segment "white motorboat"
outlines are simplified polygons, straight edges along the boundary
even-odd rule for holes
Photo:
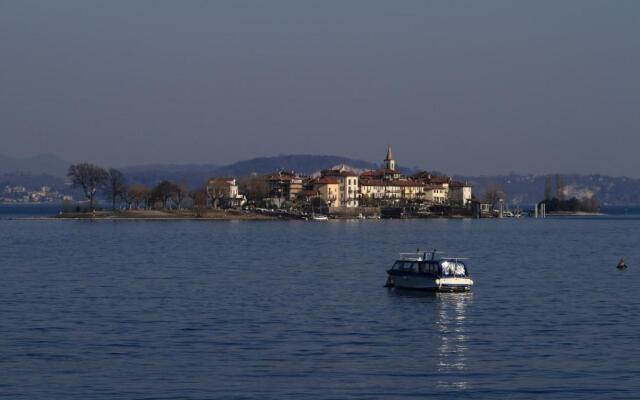
[[[399,258],[387,272],[388,276],[387,282],[385,286],[406,289],[446,292],[460,292],[469,291],[474,283],[470,277],[465,262],[460,258],[446,258],[436,257],[436,250],[427,252],[401,253]]]

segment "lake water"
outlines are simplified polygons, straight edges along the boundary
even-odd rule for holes
[[[444,220],[285,222],[144,221],[140,222],[29,220],[0,219],[0,399],[295,399],[483,398],[624,399],[640,397],[640,217],[621,213],[610,217],[503,220]],[[418,248],[437,247],[449,255],[470,257],[469,268],[476,285],[470,294],[421,295],[384,289],[385,272],[398,252]],[[619,272],[614,265],[622,255],[631,268]],[[3,207],[3,216],[26,215]]]

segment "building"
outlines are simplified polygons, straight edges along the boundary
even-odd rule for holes
[[[310,181],[310,185],[319,198],[329,207],[341,207],[340,183],[337,179],[329,177],[320,177]]]
[[[398,203],[402,201],[411,201],[435,204],[453,204],[463,206],[468,205],[472,195],[471,185],[455,182],[455,191],[451,190],[452,181],[450,177],[442,176],[433,176],[427,172],[420,172],[405,178],[398,170],[390,147],[388,147],[382,169],[363,172],[360,176],[360,191],[362,202],[377,204],[390,203]]]
[[[285,203],[294,201],[303,188],[303,178],[292,172],[282,170],[267,176],[266,180],[269,186],[269,194],[266,201],[270,206],[281,208]]]
[[[335,169],[321,170],[321,177],[333,178],[339,182],[339,202],[341,207],[353,208],[359,206],[360,191],[359,182],[359,175],[353,171],[349,170],[343,165],[342,167]]]
[[[242,206],[246,201],[245,196],[240,194],[236,182],[236,178],[212,178],[207,181],[206,192],[214,208],[221,207],[225,208]]]
[[[473,198],[472,191],[472,186],[466,182],[452,181],[449,184],[449,198],[450,204],[456,206],[461,207],[465,207],[470,206]]]

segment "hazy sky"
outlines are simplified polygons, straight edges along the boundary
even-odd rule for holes
[[[50,1],[0,0],[0,153],[18,157],[50,152],[71,161],[87,160],[113,166],[154,162],[187,163],[226,163],[253,157],[293,153],[333,154],[381,162],[390,143],[400,164],[457,173],[480,174],[519,172],[592,172],[640,177],[640,1],[372,1]]]

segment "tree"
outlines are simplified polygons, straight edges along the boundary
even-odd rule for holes
[[[206,191],[211,201],[212,208],[218,208],[220,201],[224,199],[229,196],[229,184],[223,179],[210,179],[206,187]]]
[[[264,176],[253,175],[239,179],[238,183],[239,191],[244,194],[247,198],[247,200],[251,201],[258,205],[262,204],[265,197],[267,197],[270,191],[270,187],[269,184]]]
[[[583,201],[583,203],[584,211],[593,213],[598,212],[599,208],[599,202],[597,197],[595,194]]]
[[[557,176],[556,174],[556,196],[560,201],[564,201],[565,199],[565,185],[564,180],[562,176],[558,174]]]
[[[155,208],[155,203],[159,200],[156,193],[155,188],[151,189],[150,189],[143,193],[145,206],[145,209],[149,210]]]
[[[111,167],[108,171],[108,176],[106,181],[104,185],[106,194],[108,195],[112,202],[112,210],[115,210],[116,206],[116,200],[119,198],[123,199],[126,192],[126,183],[124,175],[118,170]]]
[[[131,209],[133,204],[135,204],[135,208],[139,209],[142,204],[144,204],[146,199],[149,195],[151,191],[149,188],[143,185],[136,184],[134,185],[128,186],[125,196],[125,200],[129,209]],[[147,204],[148,209],[152,204]]]
[[[97,190],[108,180],[108,173],[104,168],[88,163],[80,163],[71,165],[68,170],[67,175],[71,180],[73,186],[82,188],[86,199],[89,200],[89,206],[91,211],[95,211],[95,201]]]
[[[551,177],[546,175],[545,179],[544,190],[544,200],[547,201],[551,200],[552,196],[552,188]]]
[[[180,210],[181,206],[181,204],[188,195],[189,193],[188,189],[182,184],[175,184],[174,190],[173,192],[172,199],[176,205],[178,210]]]
[[[192,200],[193,204],[193,212],[195,216],[201,216],[202,210],[206,208],[207,204],[207,192],[205,188],[200,188],[189,192],[189,196]]]
[[[483,202],[492,206],[493,209],[495,206],[500,200],[504,200],[505,196],[504,190],[498,185],[491,182],[487,187],[484,194],[483,198]]]
[[[168,205],[169,200],[174,197],[178,187],[176,183],[170,181],[164,180],[157,185],[152,191],[152,197],[157,200],[161,202],[164,209],[166,209]]]

